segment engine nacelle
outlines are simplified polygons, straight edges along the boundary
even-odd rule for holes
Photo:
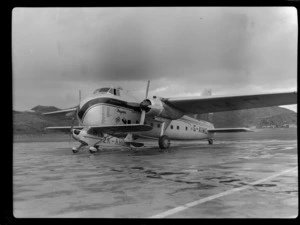
[[[162,117],[166,119],[170,119],[173,120],[181,118],[181,117],[185,114],[180,111],[174,108],[169,106],[162,101],[161,100],[161,99],[155,97],[153,98],[144,100],[147,101],[149,105],[146,111],[146,115],[149,116],[157,116]]]

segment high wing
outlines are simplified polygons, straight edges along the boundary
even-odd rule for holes
[[[80,129],[87,128],[88,130],[89,131],[94,130],[98,130],[102,132],[110,134],[113,133],[128,133],[137,132],[148,131],[152,129],[152,127],[148,125],[132,124],[128,124],[124,125],[113,125],[93,126],[76,126],[70,127],[72,126],[56,127],[46,127],[45,130],[56,130],[67,131],[71,129],[71,128],[76,129]]]
[[[271,106],[282,105],[297,104],[297,92],[286,92],[284,93],[275,93],[261,94],[249,95],[245,95],[219,96],[203,96],[199,97],[177,98],[179,97],[164,98],[163,100],[166,104],[179,110],[185,113],[192,113],[197,114],[215,112],[227,111],[245,109],[265,107]]]
[[[67,109],[60,110],[51,112],[44,113],[41,115],[52,115],[63,114],[67,114],[65,115],[72,113],[70,112],[75,112],[77,108],[77,107],[78,106]]]
[[[208,129],[207,131],[210,133],[221,133],[236,132],[252,132],[254,131],[248,128],[216,128],[214,129]]]

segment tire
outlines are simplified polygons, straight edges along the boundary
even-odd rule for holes
[[[78,150],[72,150],[73,153],[78,153]]]
[[[210,145],[214,144],[213,143],[213,139],[208,139],[209,146]]]
[[[160,137],[159,136],[159,141],[158,141],[160,149],[165,149],[169,148],[170,144],[170,140],[169,140],[168,136],[164,135]]]

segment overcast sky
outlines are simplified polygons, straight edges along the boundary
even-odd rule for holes
[[[18,110],[28,110],[37,105],[52,105],[63,109],[78,104],[78,90],[82,89],[82,97],[87,97],[97,88],[105,86],[120,86],[131,91],[140,101],[144,98],[147,80],[151,80],[150,95],[169,97],[175,96],[180,97],[200,95],[204,89],[211,88],[213,95],[242,94],[265,92],[297,91],[297,40],[298,30],[296,9],[291,7],[264,7],[260,8],[220,7],[181,7],[151,8],[15,8],[12,13],[13,96],[13,109]],[[290,108],[296,111],[296,104]]]

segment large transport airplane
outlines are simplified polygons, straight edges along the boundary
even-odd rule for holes
[[[222,132],[237,132],[252,131],[247,128],[214,128],[213,123],[206,121],[193,118],[193,115],[208,115],[207,117],[211,119],[212,113],[216,112],[255,108],[265,107],[277,105],[282,105],[297,104],[297,92],[258,94],[253,95],[211,96],[211,92],[206,93],[205,96],[182,98],[175,97],[165,98],[154,96],[148,99],[148,91],[150,82],[148,81],[145,100],[139,103],[136,99],[121,88],[107,87],[100,88],[94,91],[93,95],[82,100],[78,106],[62,110],[52,112],[44,113],[44,115],[64,114],[69,117],[72,117],[72,125],[68,127],[47,127],[46,130],[55,130],[70,131],[72,137],[80,143],[80,146],[72,148],[73,153],[77,153],[82,147],[87,147],[92,154],[102,148],[109,146],[141,147],[145,144],[135,141],[140,138],[149,138],[158,140],[159,149],[167,149],[170,145],[170,140],[200,140],[207,139],[209,144],[213,144],[213,138],[215,133]],[[78,120],[78,126],[73,125],[74,119]]]

